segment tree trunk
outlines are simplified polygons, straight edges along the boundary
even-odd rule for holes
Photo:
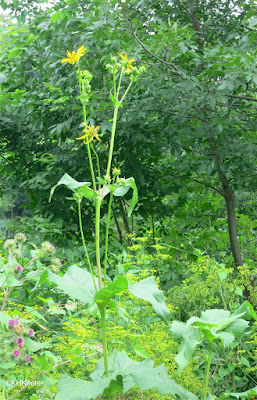
[[[225,198],[227,213],[228,228],[229,232],[230,242],[232,252],[234,259],[236,265],[239,266],[243,265],[243,261],[241,256],[240,249],[238,244],[237,233],[236,218],[235,213],[234,194],[232,190],[230,189],[224,196]]]
[[[237,237],[237,231],[235,210],[234,193],[231,187],[228,179],[222,168],[222,161],[220,155],[218,151],[218,147],[214,137],[211,137],[210,140],[212,144],[215,156],[215,160],[217,165],[217,169],[220,180],[222,187],[222,194],[225,200],[227,213],[228,229],[229,233],[230,243],[231,249],[236,266],[240,266],[243,265],[243,260],[241,255]]]

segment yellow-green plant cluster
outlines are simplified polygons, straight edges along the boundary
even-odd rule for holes
[[[195,262],[191,263],[187,263],[184,270],[187,276],[179,286],[174,286],[168,293],[168,300],[176,311],[174,317],[180,319],[187,319],[193,315],[199,315],[201,311],[213,308],[223,308],[227,309],[232,301],[236,302],[238,299],[238,295],[236,294],[237,282],[233,276],[233,268],[228,268],[223,265],[219,264],[214,260],[206,256],[202,256]]]

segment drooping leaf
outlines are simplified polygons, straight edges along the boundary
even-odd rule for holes
[[[58,288],[68,295],[74,299],[81,301],[90,306],[93,304],[95,292],[95,289],[92,277],[90,273],[84,269],[80,268],[75,265],[70,267],[62,277],[53,273],[50,271],[48,271],[48,280],[56,284]]]
[[[89,199],[93,198],[95,196],[95,192],[91,189],[89,187],[91,183],[89,182],[79,182],[74,179],[69,175],[65,173],[55,186],[53,186],[50,192],[49,203],[51,200],[54,192],[57,187],[61,185],[65,185],[68,188],[74,192],[76,192]]]
[[[153,277],[149,277],[144,280],[132,285],[130,282],[129,285],[128,290],[136,297],[147,301],[153,306],[154,310],[159,317],[167,324],[169,324],[169,320],[170,312],[166,305],[164,296],[162,291],[158,287]]]
[[[128,178],[122,183],[117,184],[115,190],[113,191],[113,195],[116,196],[123,196],[128,192],[131,187],[133,191],[133,193],[132,197],[128,210],[128,216],[130,216],[136,205],[138,201],[138,194],[137,187],[135,181],[133,177],[129,177],[131,178]]]

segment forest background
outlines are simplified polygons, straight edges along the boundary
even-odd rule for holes
[[[138,273],[145,268],[152,268],[164,292],[174,298],[174,315],[185,320],[195,313],[216,305],[211,293],[211,275],[218,264],[220,280],[237,281],[232,291],[239,299],[235,303],[249,300],[256,306],[256,245],[257,241],[256,182],[257,137],[256,132],[257,98],[257,6],[255,1],[217,0],[136,1],[62,0],[52,2],[1,0],[0,5],[9,15],[1,15],[0,40],[1,45],[0,92],[0,230],[2,241],[21,230],[36,245],[48,239],[58,247],[58,255],[66,266],[84,259],[84,249],[81,245],[76,206],[65,199],[68,193],[66,188],[60,186],[49,204],[49,191],[67,170],[79,181],[88,181],[90,174],[85,148],[75,140],[81,130],[80,107],[77,100],[76,72],[60,61],[68,50],[78,49],[82,44],[88,50],[80,65],[93,73],[93,87],[88,110],[88,121],[94,126],[100,125],[100,142],[95,144],[102,166],[106,164],[112,121],[112,110],[109,103],[110,81],[105,66],[112,56],[120,52],[134,58],[136,67],[146,66],[146,71],[133,86],[119,115],[113,166],[121,169],[121,176],[134,176],[138,188],[139,202],[132,216],[128,216],[129,194],[115,199],[112,208],[109,267],[112,272],[117,266],[121,272]],[[84,204],[82,217],[90,258],[94,259],[94,221],[91,204]],[[202,286],[206,289],[193,305],[186,303]],[[234,302],[231,297],[221,298],[221,306],[227,308]],[[107,207],[104,203],[101,220],[106,223]],[[188,278],[192,285],[185,287]],[[251,388],[249,381],[244,388]]]

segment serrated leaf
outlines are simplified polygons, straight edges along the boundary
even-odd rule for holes
[[[93,305],[94,297],[95,293],[95,289],[92,277],[90,273],[84,269],[80,268],[75,265],[70,267],[62,277],[53,273],[50,271],[48,271],[48,280],[56,284],[58,288],[68,295],[72,298],[83,302],[89,306]]]
[[[132,285],[130,282],[128,290],[136,297],[147,301],[153,306],[154,310],[159,317],[167,324],[169,324],[169,320],[170,312],[166,305],[164,296],[162,291],[158,288],[156,283],[153,277],[149,277],[144,280]]]

